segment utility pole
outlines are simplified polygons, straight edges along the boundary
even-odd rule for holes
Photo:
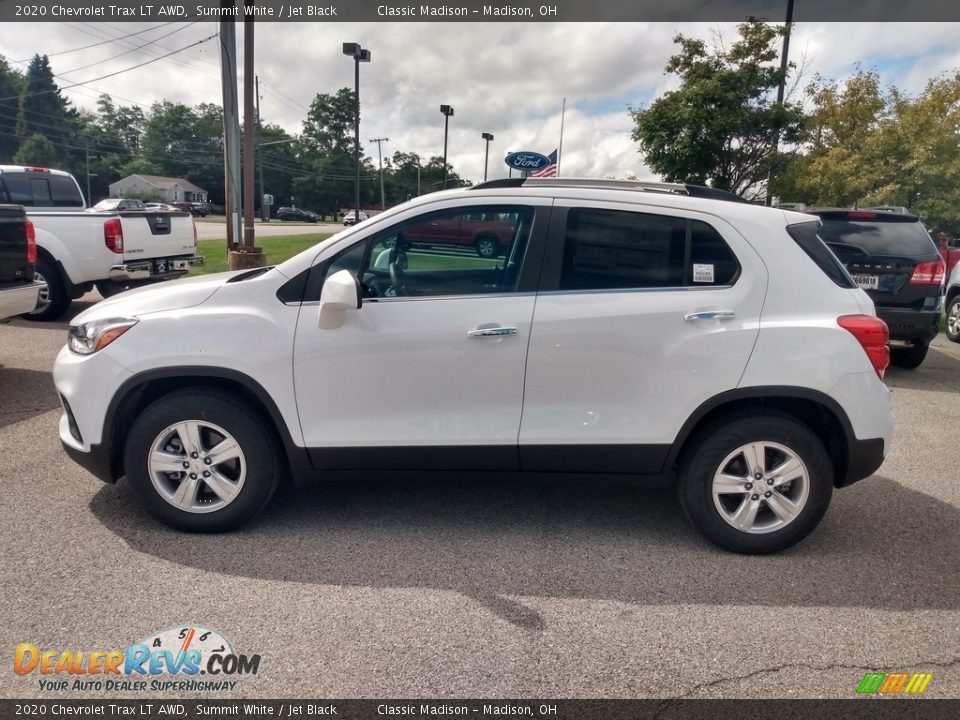
[[[227,244],[229,250],[233,250],[240,237],[240,221],[239,217],[240,197],[240,159],[237,81],[236,50],[236,37],[233,19],[219,22],[219,29],[223,110],[224,116],[225,205]],[[235,6],[230,0],[221,0],[221,8],[227,9]]]
[[[91,182],[89,145],[88,143],[85,148],[86,168],[86,204],[91,206]]]
[[[489,143],[494,139],[494,135],[490,133],[484,132],[482,135],[482,139],[485,140],[485,154],[484,175],[483,179],[485,183],[487,180],[488,165],[489,153]]]
[[[454,115],[454,107],[444,104],[440,106],[441,113],[445,116],[444,131],[443,173],[443,189],[446,189],[447,183],[447,160],[448,138],[448,133],[449,117]]]
[[[792,20],[794,5],[794,0],[788,0],[787,4],[785,24],[785,32],[781,57],[780,69],[782,74],[777,96],[777,104],[782,108],[785,92],[786,77],[788,66],[789,43],[792,25]],[[773,171],[772,164],[768,171],[766,195],[766,206],[772,206],[772,187]],[[778,152],[779,138],[780,133],[778,129],[775,138],[772,153],[774,158]]]
[[[389,142],[389,138],[384,137],[382,138],[376,138],[370,139],[370,142],[376,142],[378,146],[379,165],[380,173],[381,209],[386,209],[385,204],[384,181],[382,155],[382,142]]]
[[[260,97],[259,92],[259,77],[255,74],[256,115],[257,138],[257,153],[256,151],[258,176],[259,197],[261,213],[261,220],[264,222],[269,222],[270,212],[270,208],[264,204],[265,190],[263,176],[262,135],[261,118],[259,104]]]
[[[248,15],[244,20],[244,153],[243,176],[243,197],[244,231],[243,244],[246,252],[252,251],[255,243],[254,214],[254,146],[255,128],[254,105],[254,18]]]
[[[354,59],[355,67],[355,88],[354,97],[355,105],[354,114],[356,179],[355,184],[355,213],[354,218],[356,222],[360,222],[360,143],[359,128],[360,116],[359,93],[359,62],[371,62],[371,54],[370,50],[362,48],[359,43],[342,43],[342,53]]]

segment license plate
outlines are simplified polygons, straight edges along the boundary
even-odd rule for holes
[[[852,277],[854,281],[861,289],[870,290],[874,290],[878,289],[879,283],[879,276],[873,275],[854,274]]]

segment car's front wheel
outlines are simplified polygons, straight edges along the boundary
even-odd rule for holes
[[[726,549],[744,554],[762,554],[780,551],[802,540],[816,527],[829,505],[833,486],[833,469],[823,444],[811,430],[790,416],[773,412],[759,412],[743,415],[726,417],[694,438],[692,448],[682,463],[680,475],[680,499],[685,511],[696,526],[709,540]]]
[[[178,529],[196,532],[219,532],[234,528],[249,520],[265,506],[276,489],[279,479],[279,463],[276,445],[265,422],[246,405],[217,390],[192,389],[175,392],[158,399],[137,417],[127,438],[124,458],[127,478],[149,513],[165,524]]]
[[[949,340],[960,343],[960,293],[950,301],[947,308],[946,327],[946,334]]]

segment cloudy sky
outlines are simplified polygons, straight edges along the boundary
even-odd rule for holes
[[[361,64],[362,138],[389,137],[383,152],[416,152],[425,157],[442,154],[443,126],[440,103],[456,108],[450,123],[449,159],[461,175],[476,182],[483,178],[484,132],[492,132],[490,178],[507,175],[502,158],[508,151],[531,150],[549,154],[559,143],[562,98],[567,98],[561,174],[595,177],[652,177],[632,140],[628,106],[643,107],[674,84],[662,69],[674,49],[672,39],[676,32],[706,38],[736,35],[733,24],[600,23],[369,23],[261,23],[257,25],[256,70],[260,78],[262,118],[297,133],[313,96],[353,84],[353,62],[341,54],[342,41],[355,41],[372,50],[372,64]],[[810,23],[795,26],[790,58],[804,64],[807,81],[815,74],[841,81],[859,66],[879,71],[883,80],[915,94],[931,77],[960,70],[960,24]],[[191,24],[78,23],[8,24],[0,30],[0,54],[22,69],[33,52],[47,53],[61,85],[97,78],[182,48],[217,32],[216,22]],[[221,101],[217,43],[214,39],[143,67],[65,92],[78,107],[93,107],[99,92],[109,93],[118,102],[145,106],[164,98],[191,104]],[[375,143],[365,149],[376,159]]]

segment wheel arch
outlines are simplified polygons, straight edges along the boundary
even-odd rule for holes
[[[197,366],[158,369],[137,374],[126,380],[112,398],[105,417],[103,442],[109,449],[110,476],[113,481],[125,474],[123,463],[127,435],[120,430],[129,427],[140,412],[157,399],[172,392],[192,387],[220,389],[241,400],[264,420],[282,451],[282,478],[296,482],[297,477],[311,470],[305,449],[296,445],[275,401],[258,382],[244,373],[226,368]]]
[[[785,386],[743,388],[720,394],[701,404],[683,425],[667,457],[666,469],[674,473],[699,434],[726,416],[745,413],[755,409],[776,410],[796,419],[809,428],[823,443],[834,469],[834,486],[840,487],[849,483],[848,475],[851,470],[850,453],[855,437],[849,418],[840,405],[828,395],[810,389]]]

